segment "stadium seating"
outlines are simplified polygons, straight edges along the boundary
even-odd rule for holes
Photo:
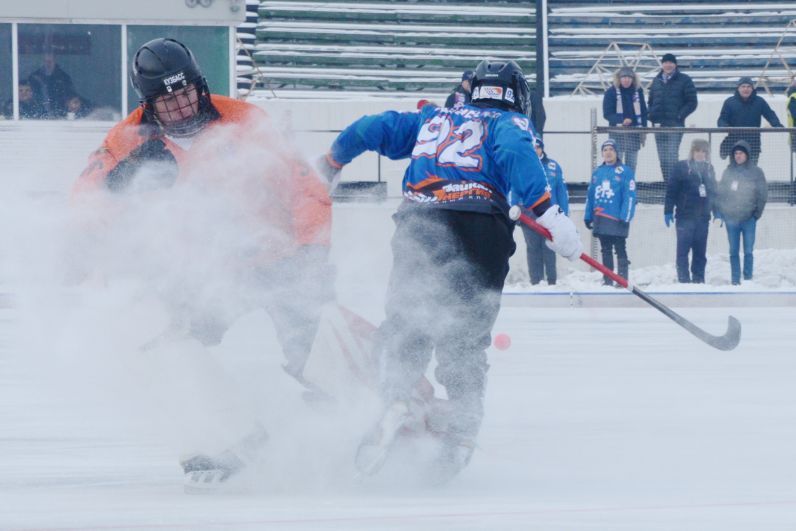
[[[499,1],[487,3],[475,0],[397,1],[373,0],[363,3],[351,1],[320,2],[287,0],[277,1],[266,0],[260,3],[254,55],[261,74],[261,87],[274,90],[281,89],[379,91],[416,91],[424,93],[447,93],[457,84],[463,70],[473,68],[482,57],[510,58],[518,61],[526,71],[533,73],[535,57],[535,21],[532,1]]]
[[[291,0],[246,0],[251,15],[238,31],[244,45],[253,53],[260,88],[271,89],[446,92],[457,84],[460,73],[485,56],[516,59],[533,80],[535,76],[535,2],[531,0],[366,0],[365,4],[352,0],[319,1]],[[656,0],[548,0],[548,52],[551,95],[571,94],[611,42],[650,44],[656,56],[672,51],[695,81],[700,92],[731,92],[739,75],[759,76],[789,21],[796,18],[796,5],[791,1],[740,1],[721,3],[710,0],[660,3]],[[243,77],[255,70],[247,54],[240,54],[239,71]],[[796,59],[796,35],[792,36],[785,52]],[[786,71],[781,63],[775,63],[771,75],[784,77]]]
[[[658,56],[670,51],[678,57],[678,62],[694,80],[700,92],[732,92],[740,75],[759,76],[789,21],[796,18],[796,4],[791,1],[767,2],[755,1],[723,3],[700,0],[661,4],[652,0],[613,0],[609,2],[589,2],[569,0],[551,0],[548,18],[550,89],[552,95],[572,93],[609,44],[617,41],[649,44]],[[796,34],[788,42],[792,64],[796,64]],[[785,76],[785,70],[782,64],[776,64],[773,74]],[[628,44],[623,49],[633,49]]]

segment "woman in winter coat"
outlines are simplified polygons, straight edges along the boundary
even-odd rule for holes
[[[767,199],[767,186],[764,173],[750,158],[750,145],[742,139],[732,147],[730,164],[723,174],[718,188],[719,210],[727,228],[731,271],[731,281],[733,285],[739,285],[741,281],[741,270],[739,253],[741,236],[743,236],[743,249],[744,253],[743,270],[743,280],[752,280],[754,263],[753,252],[757,221],[762,215]]]
[[[677,241],[676,266],[679,283],[705,283],[706,249],[710,217],[715,205],[717,187],[714,168],[709,160],[710,147],[705,139],[695,139],[692,143],[688,160],[679,161],[675,166],[667,185],[664,212],[664,221],[667,227],[676,221],[676,235]],[[689,272],[689,253],[691,253],[691,264]]]
[[[629,127],[647,127],[648,115],[643,90],[640,86],[637,74],[629,67],[623,67],[614,74],[614,84],[605,92],[603,100],[603,115],[610,126]],[[635,172],[637,164],[638,152],[644,140],[645,133],[629,132],[614,132],[609,135],[616,142],[618,155],[622,161]]]

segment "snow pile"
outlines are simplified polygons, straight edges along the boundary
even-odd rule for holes
[[[730,280],[730,267],[728,254],[711,255],[707,257],[706,284],[681,284],[676,281],[676,269],[673,263],[634,269],[631,262],[630,279],[632,283],[649,291],[700,292],[713,292],[717,290],[748,291],[778,291],[796,289],[796,249],[762,249],[754,251],[754,276],[752,281],[742,281],[741,286],[732,286]],[[567,264],[559,260],[557,285],[550,286],[543,282],[534,286],[527,281],[527,269],[512,271],[507,280],[505,292],[581,292],[599,290],[611,291],[615,288],[602,286],[602,274],[595,271],[571,271]],[[743,253],[740,261],[743,263]]]

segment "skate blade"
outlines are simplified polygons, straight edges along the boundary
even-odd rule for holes
[[[185,494],[211,494],[226,491],[230,489],[231,480],[229,470],[210,470],[194,471],[185,473],[183,486]]]
[[[362,444],[358,449],[355,459],[355,466],[358,469],[354,479],[361,480],[366,476],[372,476],[378,473],[387,461],[392,445],[387,446],[367,444]]]

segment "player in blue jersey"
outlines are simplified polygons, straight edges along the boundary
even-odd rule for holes
[[[553,249],[573,260],[581,254],[581,242],[574,224],[550,199],[542,166],[533,148],[534,130],[527,116],[529,89],[520,67],[514,62],[483,61],[478,65],[473,81],[472,103],[451,109],[426,106],[414,113],[387,112],[358,119],[340,134],[320,164],[321,173],[334,182],[343,166],[368,149],[394,159],[411,158],[403,180],[404,200],[394,217],[396,228],[392,241],[393,261],[386,305],[386,318],[380,327],[381,391],[385,406],[383,418],[361,444],[356,463],[365,474],[377,471],[385,460],[396,434],[419,419],[442,441],[440,454],[433,460],[434,482],[452,477],[469,462],[483,417],[483,397],[488,366],[485,349],[491,344],[491,331],[500,307],[500,297],[515,244],[507,199],[509,192],[522,207],[533,210],[541,224],[553,233]],[[436,379],[447,391],[448,400],[435,400],[432,407],[420,412],[411,393],[427,369],[433,351],[437,357]]]

